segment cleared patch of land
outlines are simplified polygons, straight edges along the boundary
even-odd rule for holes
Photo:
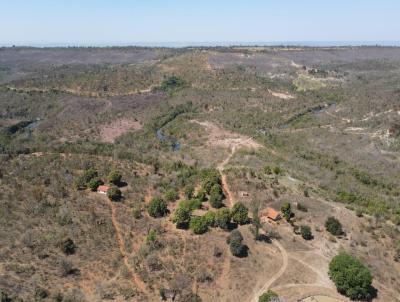
[[[111,124],[104,125],[100,127],[100,136],[102,141],[110,143],[114,142],[115,139],[125,133],[131,130],[137,130],[141,128],[142,126],[139,121],[131,119],[126,118],[122,118],[109,123]]]

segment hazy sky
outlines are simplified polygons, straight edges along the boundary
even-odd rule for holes
[[[136,0],[0,0],[0,44],[111,44],[116,43],[185,41],[194,42],[227,41],[363,41],[400,41],[400,0],[224,0]]]

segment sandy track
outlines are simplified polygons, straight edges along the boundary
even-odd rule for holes
[[[146,287],[144,283],[136,273],[129,263],[129,260],[122,234],[122,231],[116,217],[116,208],[112,201],[107,198],[106,199],[108,204],[111,210],[111,218],[116,234],[117,243],[121,254],[123,259],[124,264],[132,277],[131,281],[133,285],[139,289],[143,292],[148,294],[147,288]]]
[[[249,302],[258,302],[259,296],[261,295],[269,289],[273,283],[279,279],[284,273],[286,270],[288,266],[288,260],[289,258],[286,250],[278,241],[274,240],[272,243],[279,249],[282,256],[282,258],[283,262],[281,267],[278,272],[277,272],[264,284],[262,288],[258,291],[250,298]]]
[[[229,155],[226,159],[217,166],[218,171],[220,172],[221,176],[222,187],[225,193],[226,197],[229,207],[231,207],[234,205],[233,194],[229,188],[228,182],[227,181],[227,177],[225,173],[224,174],[224,169],[225,167],[233,156],[236,151],[236,147],[234,146],[233,146]]]

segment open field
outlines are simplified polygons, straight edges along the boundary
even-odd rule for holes
[[[329,275],[330,260],[341,252],[356,256],[373,275],[370,302],[400,302],[400,48],[387,47],[317,48],[235,47],[169,49],[165,48],[17,48],[0,48],[0,277],[0,291],[14,301],[152,301],[257,302],[260,295],[272,289],[284,302],[346,302],[351,301],[339,292]],[[243,204],[249,211],[249,218],[245,223],[210,224],[196,234],[192,221],[204,215],[218,215],[220,206],[232,214],[236,204]],[[110,185],[109,173],[117,169],[123,177],[118,184],[122,196],[117,202],[92,190],[81,179],[93,168],[97,173],[96,179]],[[255,220],[269,207],[279,211],[288,201],[291,205],[292,217],[274,222],[263,218],[257,239],[254,233]],[[228,239],[239,230],[246,251],[235,257]],[[325,229],[325,221],[333,215],[343,226],[343,233],[335,237]],[[185,201],[192,206],[189,219],[178,227],[175,214]],[[151,215],[152,202],[158,198],[165,200],[167,209],[161,216]],[[301,226],[310,228],[313,237],[306,241],[300,233]],[[73,253],[65,253],[66,240],[71,238],[75,247]],[[212,187],[200,197],[212,178]],[[221,206],[213,203],[220,197]]]

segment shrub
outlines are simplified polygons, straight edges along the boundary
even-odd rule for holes
[[[76,247],[72,239],[68,238],[61,242],[61,246],[60,246],[63,253],[67,255],[71,255],[75,253]]]
[[[308,212],[308,210],[306,206],[300,203],[297,203],[297,209],[300,211],[304,212]]]
[[[162,217],[166,215],[168,211],[167,205],[164,200],[160,199],[162,198],[154,197],[150,202],[148,206],[148,212],[151,217],[157,218]]]
[[[185,84],[184,80],[181,78],[177,76],[170,76],[161,83],[160,89],[166,92],[170,92],[179,88],[183,87]]]
[[[311,228],[309,226],[303,225],[300,228],[301,236],[302,234],[303,239],[308,240],[309,240],[313,239],[313,234],[312,236]]]
[[[117,186],[120,184],[122,177],[121,173],[117,170],[113,170],[109,173],[108,177],[108,181],[113,184]]]
[[[113,201],[117,201],[121,199],[122,195],[122,194],[119,188],[115,186],[112,186],[112,187],[108,189],[107,194],[108,198]]]
[[[399,262],[400,262],[400,241],[399,241],[396,246],[395,249],[394,257],[394,261]]]
[[[216,225],[216,217],[215,212],[211,211],[209,211],[204,215],[204,219],[205,219],[208,226],[211,227],[215,227]]]
[[[329,265],[329,276],[335,284],[339,292],[352,299],[358,299],[358,300],[371,298],[371,290],[372,276],[369,270],[357,259],[345,253],[341,253],[332,259]]]
[[[187,207],[183,206],[179,206],[174,212],[172,220],[175,224],[176,223],[178,228],[185,228],[189,222],[190,220],[191,214],[191,210]]]
[[[92,191],[96,191],[99,186],[103,184],[103,183],[100,178],[94,177],[96,178],[93,178],[89,181],[88,186]]]
[[[229,209],[225,208],[221,208],[216,211],[215,218],[215,222],[217,226],[223,229],[227,229],[229,225],[231,218]]]
[[[227,241],[226,239],[227,244],[229,244],[233,241],[241,242],[243,241],[243,237],[239,230],[236,229],[231,232],[227,238]]]
[[[190,229],[196,234],[202,234],[206,232],[207,232],[208,228],[207,222],[205,218],[202,216],[195,216],[190,219]]]
[[[231,211],[232,220],[236,223],[241,225],[247,223],[249,219],[248,216],[248,210],[241,202],[237,202],[233,207]]]
[[[35,301],[41,301],[45,299],[49,296],[49,292],[45,289],[40,287],[36,287],[35,290]]]
[[[264,173],[269,174],[267,175],[271,175],[273,172],[271,167],[267,165],[267,166],[264,167]]]
[[[12,302],[13,300],[14,299],[10,298],[8,294],[2,290],[0,288],[0,302]]]
[[[338,236],[343,234],[342,226],[340,222],[334,217],[330,217],[326,220],[325,225],[325,227],[327,231],[331,233],[333,235]]]
[[[140,219],[142,217],[141,208],[138,206],[136,206],[132,208],[132,214],[135,219]]]
[[[284,217],[287,221],[289,221],[292,215],[291,204],[287,202],[286,202],[282,205],[281,210],[281,211]]]
[[[61,275],[64,277],[75,273],[76,270],[74,268],[72,262],[66,259],[61,259],[59,262],[59,267]]]
[[[191,185],[190,185],[186,187],[184,193],[186,198],[189,199],[193,198],[194,191],[194,187]]]
[[[283,173],[282,169],[278,166],[274,167],[273,170],[274,174],[278,175]]]
[[[168,190],[167,190],[164,195],[166,201],[171,202],[172,202],[176,201],[179,197],[179,195],[177,191],[173,188],[172,188]]]
[[[150,229],[147,235],[146,240],[146,245],[152,250],[159,248],[162,246],[161,242],[159,241],[157,235],[157,231],[154,229]]]
[[[186,200],[182,201],[179,203],[179,207],[185,207],[191,211],[193,211],[202,207],[202,202],[200,200],[196,199],[189,199],[191,200]]]
[[[278,298],[278,295],[274,292],[272,290],[268,290],[268,291],[264,293],[259,297],[258,301],[261,302],[269,302],[276,301],[276,298]]]
[[[228,236],[227,241],[228,245],[229,243],[230,250],[233,256],[240,257],[245,255],[246,253],[246,246],[242,244],[243,240],[243,237],[239,230],[235,230]]]

